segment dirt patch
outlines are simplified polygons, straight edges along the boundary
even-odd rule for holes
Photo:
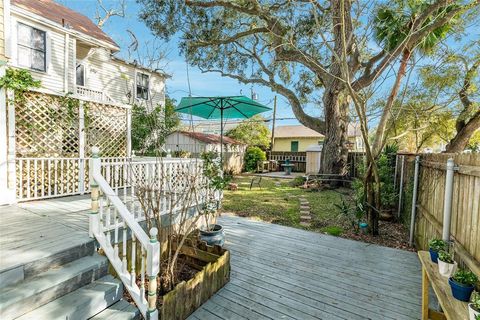
[[[415,252],[417,249],[409,247],[408,243],[409,235],[406,229],[403,224],[395,222],[381,221],[380,220],[379,225],[380,235],[376,236],[360,234],[354,232],[347,228],[345,230],[341,235],[341,237],[373,244],[399,249]]]

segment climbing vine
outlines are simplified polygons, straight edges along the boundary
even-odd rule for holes
[[[9,89],[14,91],[14,99],[21,103],[25,103],[24,92],[31,88],[37,88],[41,86],[41,81],[34,79],[29,71],[24,69],[18,69],[8,68],[4,76],[0,78],[0,88],[5,88],[3,89],[9,90]]]

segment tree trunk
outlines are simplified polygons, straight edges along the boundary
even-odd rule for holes
[[[323,98],[326,128],[324,146],[323,144],[321,167],[320,172],[324,174],[334,174],[343,175],[347,173],[347,167],[348,149],[347,145],[348,141],[348,118],[349,98],[346,93],[340,93],[336,90],[329,90],[325,92]]]
[[[446,148],[445,152],[450,153],[455,153],[462,152],[466,147],[471,137],[476,130],[480,128],[480,111],[476,111],[478,112],[462,127],[456,129],[458,130],[454,138],[451,139]]]

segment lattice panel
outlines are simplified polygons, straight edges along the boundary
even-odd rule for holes
[[[61,97],[35,92],[25,92],[22,99],[16,101],[15,106],[16,146],[17,156],[26,157],[78,157],[79,153],[79,131],[78,110],[69,110],[62,102]]]
[[[119,157],[126,156],[127,148],[127,127],[126,122],[127,114],[127,110],[123,108],[104,104],[89,102],[86,106],[86,110],[88,113],[88,124],[86,138],[86,144],[87,148],[86,153],[90,157],[91,147],[96,146],[100,148],[101,157]]]

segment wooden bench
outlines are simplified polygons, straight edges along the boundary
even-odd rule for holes
[[[432,262],[428,251],[419,251],[418,255],[422,265],[422,320],[426,320],[430,319],[435,320],[445,319],[452,320],[463,320],[468,319],[468,307],[466,302],[459,301],[452,296],[450,285],[448,283],[448,278],[441,276],[438,270],[438,265]],[[429,308],[429,285],[431,285],[436,296],[443,311],[443,313]]]

